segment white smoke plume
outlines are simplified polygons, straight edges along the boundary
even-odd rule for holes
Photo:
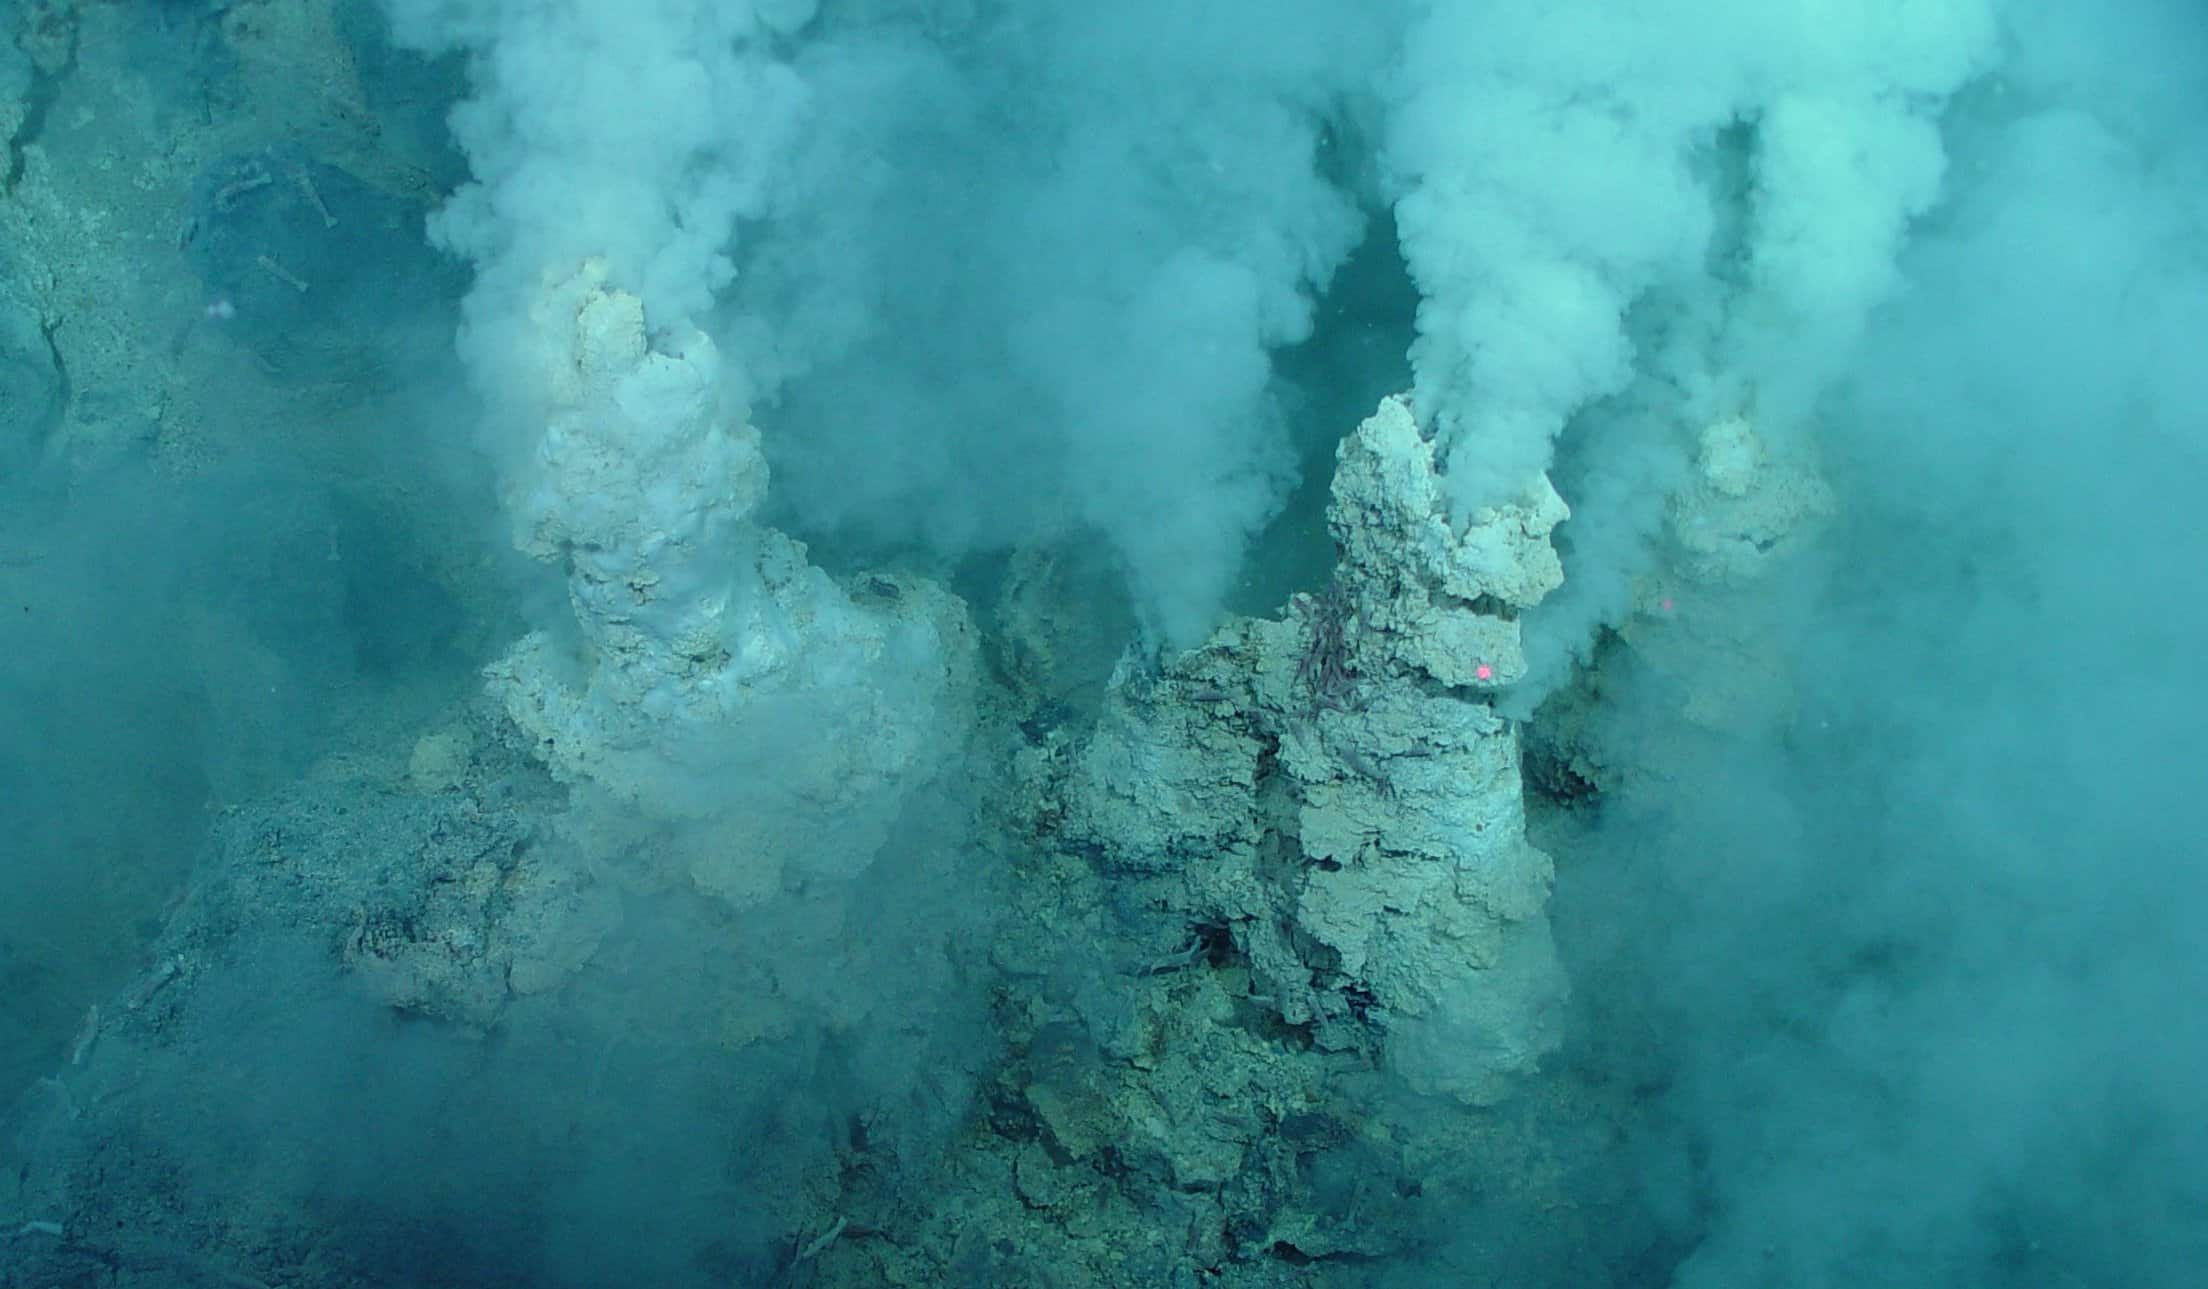
[[[1022,541],[1101,541],[1125,572],[1140,611],[1161,634],[1188,640],[1216,613],[1253,534],[1277,509],[1290,484],[1269,353],[1310,334],[1312,295],[1360,237],[1363,218],[1348,194],[1320,173],[1326,125],[1385,55],[1384,6],[1348,21],[1305,3],[1253,30],[1242,12],[1188,19],[1176,7],[841,5],[824,11],[680,1],[565,0],[525,6],[393,0],[396,31],[418,47],[468,49],[476,92],[452,120],[476,177],[434,221],[434,236],[478,266],[465,347],[484,384],[498,390],[512,330],[541,274],[595,254],[609,262],[611,282],[640,296],[653,326],[704,319],[718,299],[735,406],[773,401],[758,412],[791,521],[813,532],[924,544],[953,556]]]
[[[1413,361],[1420,406],[1445,440],[1457,504],[1467,508],[1510,497],[1552,460],[1552,445],[1574,415],[1655,367],[1689,360],[1703,370],[1665,373],[1688,388],[1716,379],[1779,420],[1798,415],[1835,370],[1869,310],[1889,293],[1906,223],[1937,198],[1943,161],[1936,123],[1940,105],[1990,54],[1993,27],[1986,4],[1743,4],[1698,0],[1627,6],[1583,2],[1533,7],[1443,0],[1424,6],[1405,39],[1385,145],[1405,254],[1422,296]],[[1644,354],[1628,335],[1628,313],[1658,290],[1723,312],[1716,353]]]
[[[806,16],[788,4],[708,3],[703,0],[558,0],[534,5],[477,0],[387,0],[395,38],[422,50],[467,52],[473,93],[452,112],[450,125],[474,176],[431,220],[432,239],[474,264],[477,282],[468,299],[463,349],[494,404],[528,387],[534,377],[510,366],[530,302],[546,273],[566,274],[591,256],[605,260],[615,284],[641,298],[655,326],[702,318],[731,277],[736,222],[762,211],[808,98],[796,76],[762,50],[776,31]]]

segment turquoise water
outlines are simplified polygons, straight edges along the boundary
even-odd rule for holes
[[[50,3],[0,15],[0,1285],[2031,1286],[2190,1284],[2204,1246],[2199,828],[2204,462],[2201,31],[2181,4],[1865,3],[1843,15],[1760,5],[1077,6],[1031,2]]]

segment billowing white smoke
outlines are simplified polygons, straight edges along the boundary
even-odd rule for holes
[[[608,262],[614,282],[641,298],[655,321],[700,320],[733,273],[730,255],[737,220],[760,211],[807,97],[797,78],[758,49],[781,25],[804,18],[789,5],[702,0],[560,0],[526,5],[489,0],[385,0],[397,40],[421,49],[467,51],[474,93],[450,117],[474,177],[432,218],[432,238],[474,263],[478,281],[468,300],[464,354],[493,393],[524,388],[534,378],[502,379],[541,273],[566,271],[593,255]]]
[[[1594,477],[1577,493],[1566,593],[1537,637],[1568,647],[1624,609],[1622,569],[1638,560],[1659,508],[1605,514],[1662,485],[1679,425],[1748,412],[1768,438],[1797,434],[1811,402],[1840,369],[1869,311],[1892,293],[1906,226],[1938,197],[1944,162],[1936,121],[1943,103],[1989,56],[1993,29],[1987,0],[1928,6],[1896,0],[1837,5],[1813,0],[1679,0],[1624,6],[1590,0],[1532,6],[1477,0],[1431,0],[1412,23],[1393,90],[1385,152],[1405,256],[1423,297],[1413,358],[1419,406],[1444,440],[1456,503],[1466,509],[1515,496],[1532,473],[1550,466],[1555,441],[1576,413],[1639,382],[1662,384],[1605,447],[1612,459],[1578,463]],[[1636,346],[1633,310],[1665,312],[1641,333],[1662,338]]]
[[[1076,541],[1108,551],[1127,571],[1139,609],[1164,635],[1187,641],[1216,613],[1253,533],[1274,514],[1293,481],[1272,383],[1271,351],[1310,334],[1313,293],[1361,237],[1363,216],[1331,175],[1325,124],[1367,88],[1386,55],[1392,5],[1188,5],[1162,0],[1106,5],[1036,0],[998,6],[887,6],[862,18],[831,10],[795,58],[824,108],[810,125],[789,206],[739,262],[748,365],[792,377],[766,421],[783,498],[810,523],[880,542],[921,543],[951,555],[1006,544]]]
[[[1361,127],[1376,132],[1405,255],[1422,295],[1413,361],[1420,406],[1445,441],[1455,502],[1466,509],[1517,493],[1577,413],[1639,381],[1665,384],[1611,477],[1590,479],[1567,535],[1580,573],[1534,636],[1567,647],[1616,613],[1648,520],[1603,512],[1603,497],[1646,493],[1680,423],[1749,411],[1766,437],[1789,434],[1844,360],[1867,311],[1889,295],[1908,223],[1938,196],[1943,162],[1935,115],[1991,48],[1990,0],[1941,5],[1683,0],[1623,7],[1589,0],[1530,6],[1471,0],[1344,6],[1019,3],[707,4],[700,0],[389,0],[402,39],[473,51],[477,94],[453,119],[477,177],[436,220],[437,236],[478,263],[467,348],[490,386],[542,268],[599,254],[656,325],[693,319],[723,341],[734,407],[757,406],[784,513],[812,531],[960,554],[1025,542],[1094,539],[1121,563],[1151,624],[1185,640],[1216,611],[1253,534],[1291,486],[1270,357],[1312,329],[1312,297],[1362,233],[1352,182]],[[1655,300],[1689,320],[1636,339],[1632,318]]]
[[[501,372],[542,271],[596,254],[657,325],[694,319],[725,341],[734,406],[782,396],[760,412],[786,513],[812,531],[922,541],[950,555],[1023,541],[1099,540],[1125,570],[1141,611],[1166,636],[1190,638],[1218,608],[1250,537],[1276,510],[1292,481],[1273,399],[1269,351],[1309,334],[1311,295],[1361,235],[1355,204],[1318,173],[1324,117],[1385,55],[1385,5],[1346,22],[1315,3],[1189,15],[1157,0],[1108,8],[1075,4],[768,6],[683,0],[563,0],[525,5],[463,0],[389,0],[402,41],[471,51],[475,94],[452,118],[476,177],[435,220],[433,235],[479,267],[463,345],[486,387],[520,386]],[[714,326],[705,315],[722,296],[735,306]]]

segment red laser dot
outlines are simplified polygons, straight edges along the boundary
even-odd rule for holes
[[[1674,610],[1674,603],[1673,599],[1669,597],[1665,597],[1660,602],[1660,607],[1661,611],[1668,614]]]
[[[1494,674],[1493,667],[1486,663],[1481,663],[1476,666],[1475,674],[1477,679],[1484,682],[1492,679]]]

